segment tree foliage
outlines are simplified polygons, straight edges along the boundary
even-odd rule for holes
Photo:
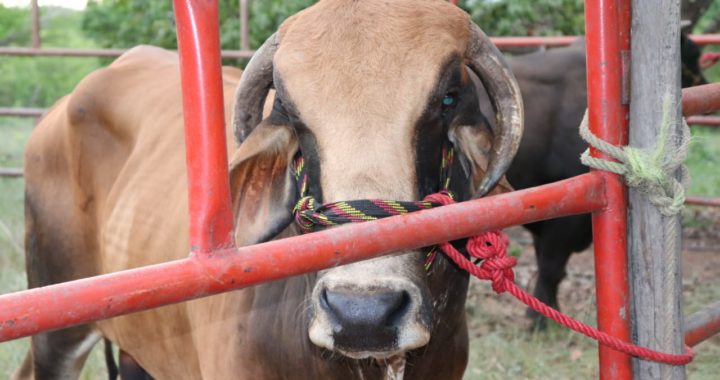
[[[88,4],[83,21],[83,28],[100,46],[110,48],[125,48],[140,44],[150,44],[168,48],[177,48],[172,2],[168,0],[157,1],[135,0],[91,0]],[[313,0],[258,0],[250,2],[250,48],[257,48],[274,31],[284,19],[313,3]],[[225,49],[239,49],[240,40],[239,2],[235,0],[219,0],[221,47]]]
[[[563,35],[584,35],[584,0],[466,0],[461,2],[461,6],[470,14],[473,19],[489,36],[518,36],[533,35],[540,36]]]
[[[52,105],[57,99],[71,91],[81,78],[99,66],[98,60],[94,58],[52,57],[2,57],[0,61],[0,107],[46,107]],[[92,46],[92,41],[87,40],[80,29],[81,13],[63,8],[43,7],[42,12],[43,29],[41,34],[43,46],[87,48]],[[0,8],[0,40],[7,40],[18,31],[25,37],[13,40],[13,46],[28,46],[30,42],[29,9]],[[18,23],[11,27],[5,20]],[[23,27],[22,20],[27,21],[28,25]],[[21,17],[21,19],[12,21],[12,17]]]
[[[29,10],[24,8],[6,7],[0,3],[0,46],[27,46],[30,42],[30,14]]]
[[[134,0],[91,0],[85,13],[83,24],[84,29],[100,46],[107,47],[123,48],[145,43],[170,48],[176,48],[175,28],[171,0],[156,1]],[[554,35],[563,34],[572,35],[584,33],[583,9],[583,0],[461,0],[461,5],[489,35]],[[250,47],[257,48],[289,16],[314,3],[314,0],[255,0],[250,2]],[[238,0],[219,0],[221,39],[221,46],[226,49],[237,49],[239,45],[239,33],[240,25]]]
[[[125,48],[140,44],[151,44],[167,48],[177,48],[175,33],[175,27],[171,1],[105,0],[92,0],[88,4],[83,16],[82,29],[100,46],[106,48]]]

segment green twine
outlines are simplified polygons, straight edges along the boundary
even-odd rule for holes
[[[665,216],[672,216],[681,211],[685,200],[685,192],[683,184],[687,179],[687,171],[683,163],[687,156],[690,134],[689,129],[683,118],[681,132],[678,136],[670,120],[670,113],[673,107],[670,99],[667,95],[663,100],[662,123],[658,142],[655,147],[645,149],[627,146],[621,147],[610,144],[594,135],[589,129],[587,111],[580,127],[580,135],[591,146],[614,158],[617,162],[589,156],[589,148],[581,156],[581,162],[585,165],[595,169],[603,170],[622,175],[628,185],[647,195],[650,202]],[[674,175],[679,168],[681,175],[681,181],[677,180]]]

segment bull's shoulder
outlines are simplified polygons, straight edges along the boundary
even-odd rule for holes
[[[162,48],[150,45],[138,45],[128,50],[115,60],[109,67],[120,67],[126,65],[147,65],[148,63],[153,64],[174,64],[179,59],[176,53]]]

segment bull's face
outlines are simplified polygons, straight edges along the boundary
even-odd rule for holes
[[[238,161],[258,154],[270,157],[258,165],[278,174],[269,200],[283,207],[267,225],[237,227],[246,231],[253,228],[271,230],[270,237],[289,222],[289,212],[296,197],[286,166],[299,148],[308,168],[310,192],[321,203],[360,199],[417,200],[440,189],[440,168],[442,144],[453,144],[461,157],[454,172],[452,189],[463,198],[485,194],[497,184],[512,159],[520,137],[522,112],[517,86],[501,56],[482,33],[459,9],[441,0],[424,2],[410,1],[369,1],[355,2],[323,1],[288,20],[254,57],[244,74],[236,101],[235,115],[236,131],[243,143]],[[427,344],[447,302],[448,284],[433,284],[424,268],[425,251],[403,251],[387,257],[320,271],[311,294],[309,337],[314,344],[354,358],[386,358]],[[488,130],[479,111],[477,97],[470,75],[479,75],[493,97],[499,119],[497,131]],[[264,98],[271,84],[276,90],[272,113],[261,121]],[[435,269],[438,276],[453,266],[446,263]]]

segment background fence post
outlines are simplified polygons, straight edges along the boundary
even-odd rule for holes
[[[31,31],[32,43],[32,48],[36,49],[41,47],[40,26],[40,9],[38,4],[38,0],[31,0],[31,23],[32,27]]]
[[[249,25],[248,2],[250,0],[240,0],[239,6],[240,28],[240,49],[245,51],[250,49],[249,40]]]
[[[633,333],[636,343],[660,351],[679,354],[683,352],[683,325],[681,297],[681,238],[678,215],[673,217],[675,226],[665,224],[664,218],[656,208],[648,202],[647,196],[631,189],[629,195],[629,266],[632,292],[631,303]],[[663,102],[670,102],[672,108],[666,114],[672,128],[679,128],[681,115],[680,88],[680,0],[637,1],[633,2],[631,82],[630,146],[648,148],[658,143],[663,116]],[[637,379],[685,379],[685,369],[681,365],[677,367],[634,359],[634,374]],[[672,244],[667,244],[664,237],[668,234],[674,234],[677,240],[673,251],[665,253],[668,246],[672,251]]]

